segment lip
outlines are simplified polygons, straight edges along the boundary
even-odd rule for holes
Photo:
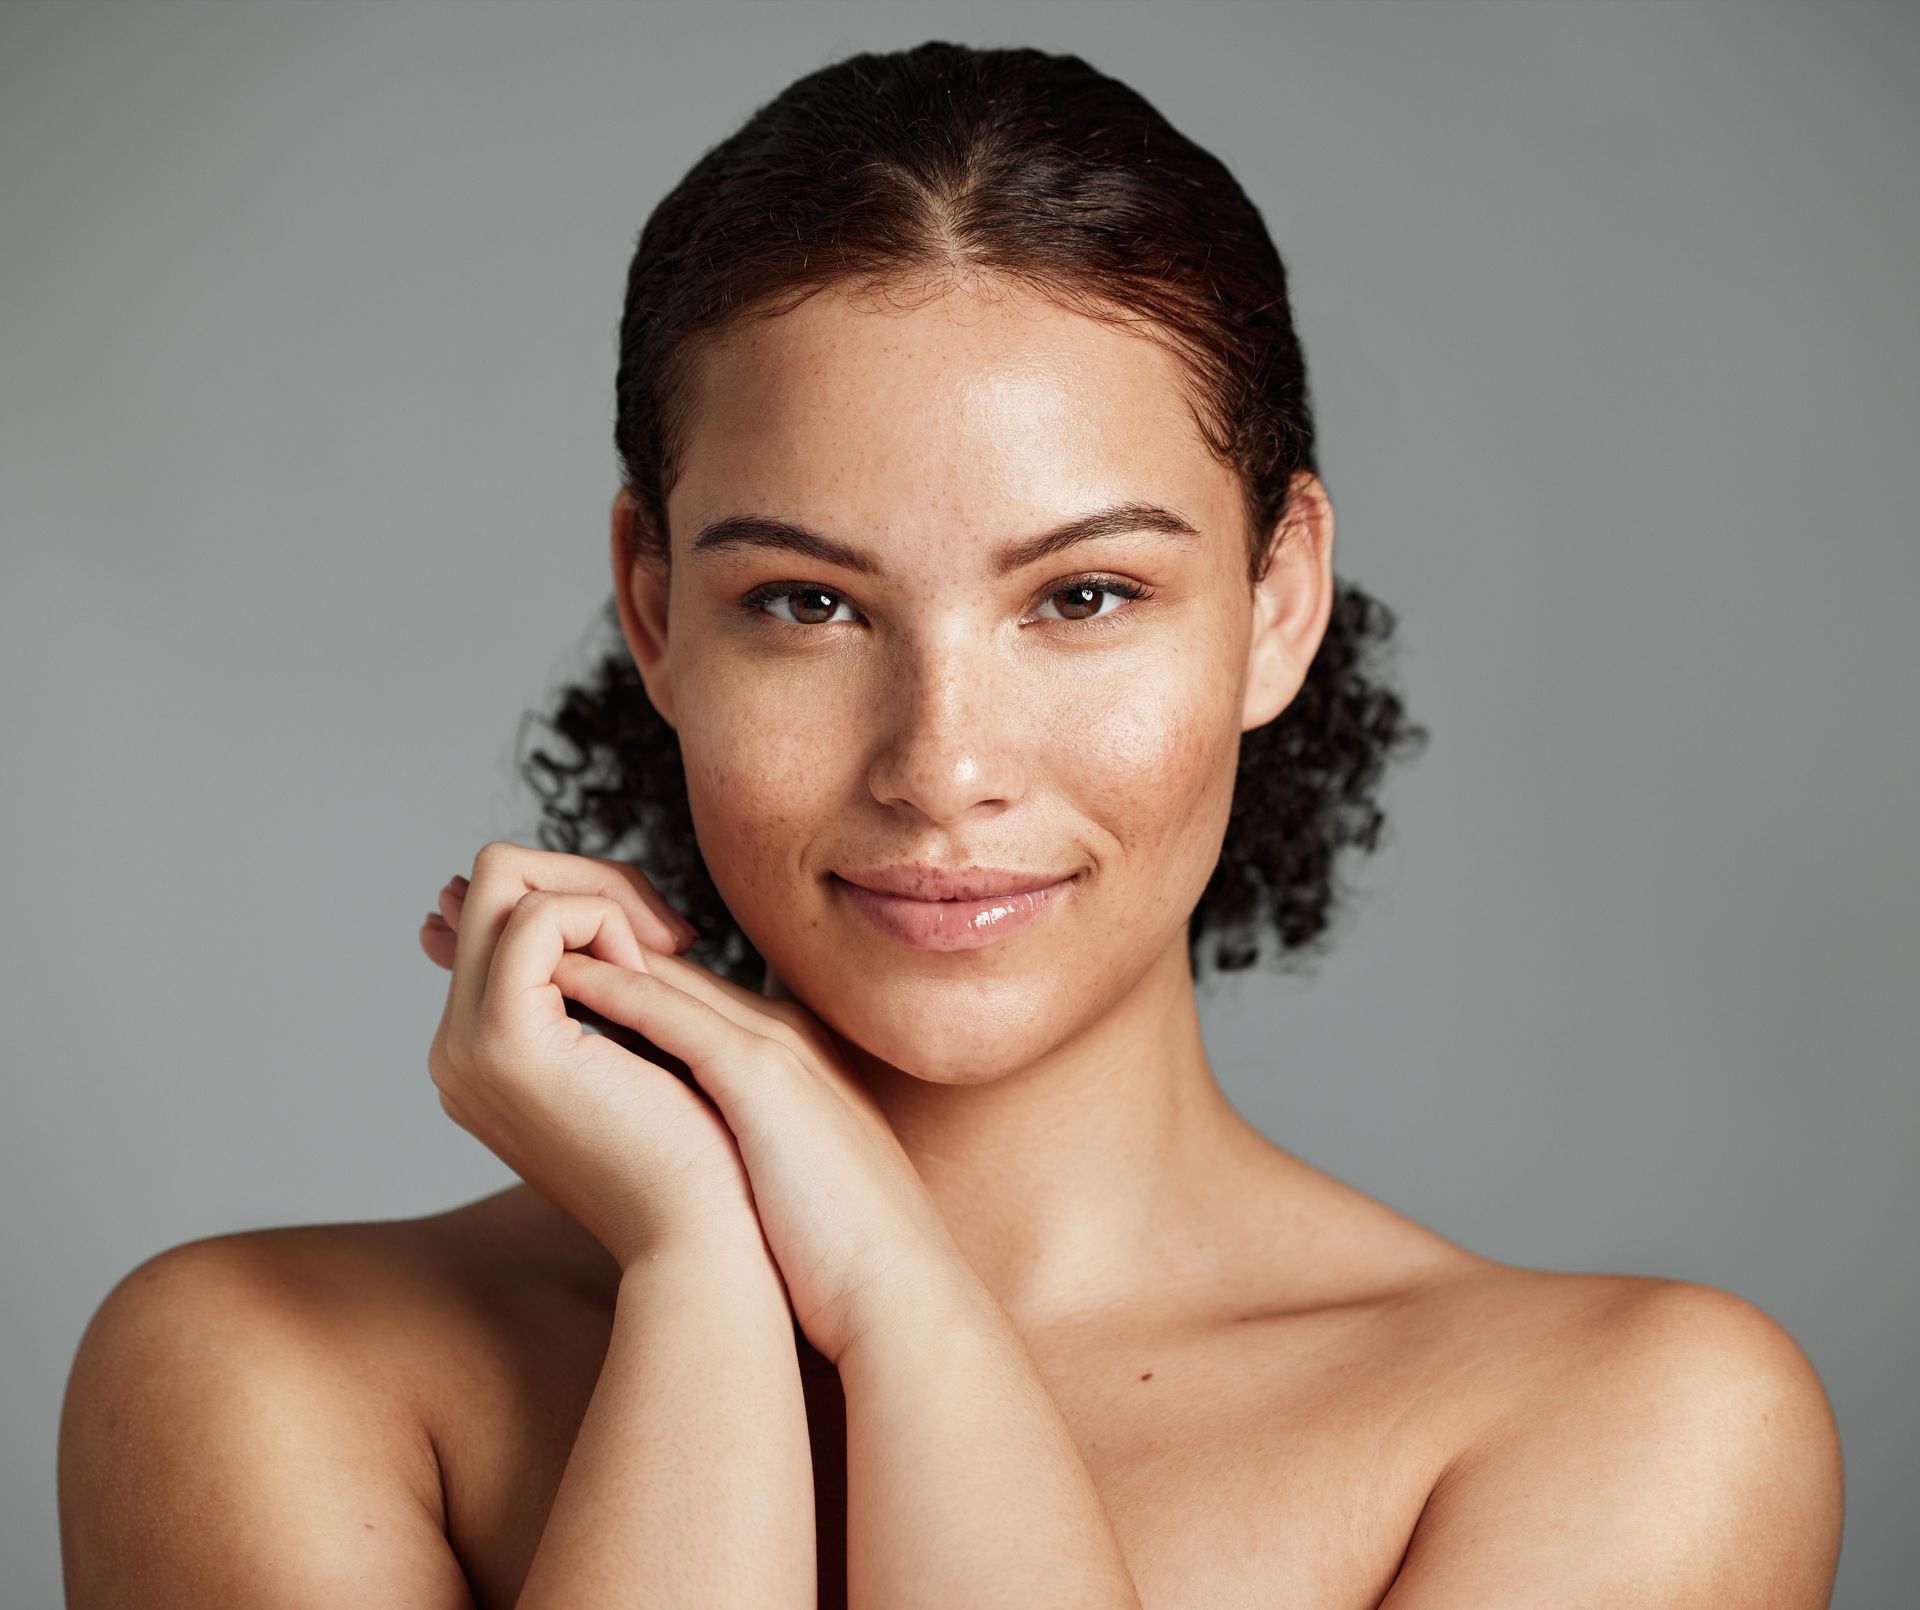
[[[874,892],[908,897],[923,901],[942,900],[975,900],[1038,890],[1065,880],[1069,876],[1052,872],[989,867],[950,869],[928,864],[905,864],[867,870],[855,869],[834,874],[844,880]]]
[[[972,897],[921,897],[877,889],[835,873],[833,883],[880,932],[914,949],[946,951],[980,948],[1031,925],[1056,904],[1076,878],[1071,875],[1042,883],[1047,874],[1024,874],[989,870],[953,875],[923,868],[895,868],[882,872],[860,872],[859,878],[959,888]],[[980,883],[1009,885],[1003,892],[977,894]]]

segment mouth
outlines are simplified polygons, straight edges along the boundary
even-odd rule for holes
[[[973,900],[1035,891],[1064,880],[1072,875],[1042,870],[1033,871],[994,867],[954,869],[927,864],[903,864],[834,874],[848,882],[875,892],[928,900]]]
[[[1080,876],[994,872],[944,874],[925,869],[891,869],[884,873],[859,873],[860,882],[839,873],[831,874],[831,885],[883,935],[916,950],[945,951],[979,948],[1032,925],[1057,905]],[[913,884],[924,891],[930,885],[959,891],[951,894],[905,893],[871,886],[872,879]]]

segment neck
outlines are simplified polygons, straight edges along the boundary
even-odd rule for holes
[[[1113,1009],[1082,1033],[1013,1073],[978,1083],[933,1082],[849,1047],[855,1070],[889,1120],[973,1270],[1018,1324],[1037,1327],[1128,1302],[1131,1296],[1194,1287],[1224,1251],[1228,1224],[1243,1224],[1250,1177],[1279,1152],[1232,1108],[1214,1079],[1205,1053],[1184,931]],[[791,997],[770,967],[764,994]]]

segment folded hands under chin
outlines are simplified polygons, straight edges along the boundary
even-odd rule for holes
[[[990,1302],[882,1111],[849,1069],[836,1035],[790,994],[758,995],[677,954],[687,934],[646,878],[625,862],[494,843],[479,852],[473,878],[450,884],[422,936],[423,948],[455,974],[429,1063],[448,1113],[597,1235],[625,1268],[688,1225],[735,1219],[750,1231],[753,1217],[782,1274],[795,1318],[811,1345],[835,1365],[865,1336],[908,1314],[917,1328],[948,1306],[959,1316]],[[586,1033],[577,1018],[582,1010],[623,1028],[682,1065],[692,1084],[611,1033]]]

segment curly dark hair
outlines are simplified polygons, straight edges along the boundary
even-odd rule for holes
[[[682,460],[692,368],[703,349],[738,320],[776,317],[829,285],[859,291],[970,274],[1026,286],[1069,308],[1162,343],[1181,361],[1191,411],[1209,451],[1236,471],[1244,493],[1250,583],[1264,574],[1301,472],[1318,473],[1304,355],[1292,322],[1286,270],[1257,209],[1222,162],[1176,131],[1140,94],[1075,55],[928,42],[904,52],[852,54],[799,78],[699,159],[644,224],[629,269],[619,341],[614,438],[642,562],[667,565],[666,500]],[[1260,959],[1263,938],[1277,937],[1279,960],[1321,949],[1335,903],[1336,851],[1376,848],[1385,816],[1373,798],[1388,755],[1427,742],[1376,672],[1396,624],[1388,607],[1336,576],[1329,626],[1298,695],[1270,724],[1242,734],[1231,813],[1217,864],[1188,924],[1192,967],[1243,970]],[[690,955],[723,976],[759,989],[765,964],[720,897],[697,845],[677,734],[652,706],[626,646],[611,596],[600,614],[612,633],[587,681],[563,687],[543,723],[568,749],[515,754],[521,773],[542,800],[538,836],[544,848],[627,857],[702,934]]]

